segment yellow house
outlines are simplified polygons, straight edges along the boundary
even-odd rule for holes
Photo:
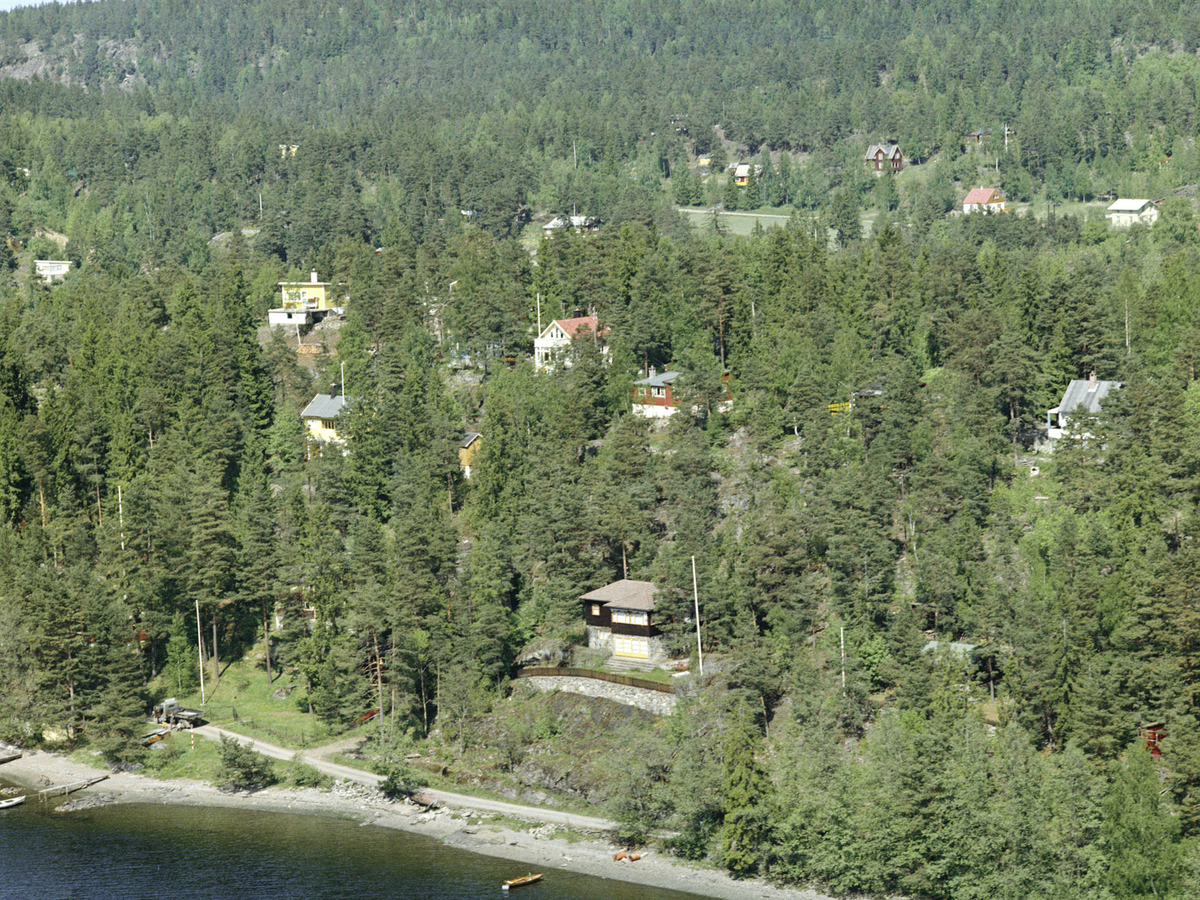
[[[344,395],[317,394],[300,414],[304,424],[309,458],[313,455],[314,444],[318,453],[322,444],[336,444],[344,446],[345,442],[338,429],[337,420],[346,405],[346,399]]]
[[[344,298],[337,298],[333,283],[319,281],[315,269],[311,274],[311,280],[307,282],[279,282],[282,301],[280,307],[268,311],[268,326],[296,324],[308,324],[321,319],[328,313],[341,313],[344,309]]]
[[[467,431],[459,446],[458,453],[460,466],[466,479],[470,479],[473,465],[481,444],[481,434]]]

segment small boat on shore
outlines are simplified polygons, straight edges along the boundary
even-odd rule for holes
[[[4,809],[14,807],[20,805],[25,801],[26,797],[23,795],[5,800],[0,800],[0,809]]]
[[[536,873],[507,880],[502,883],[502,889],[505,890],[530,884],[538,881],[543,878],[543,873]]]

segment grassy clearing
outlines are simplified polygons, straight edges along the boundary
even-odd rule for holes
[[[185,731],[178,731],[152,747],[146,755],[146,769],[152,776],[164,779],[189,779],[213,783],[221,781],[221,767],[216,743],[204,738],[197,738]]]
[[[225,670],[216,688],[208,692],[204,707],[207,720],[213,724],[229,726],[240,733],[292,749],[302,749],[327,743],[333,736],[329,728],[298,705],[298,697],[303,695],[299,677],[277,676],[273,684],[268,687],[265,673],[253,656],[230,664]],[[199,692],[178,699],[186,706],[201,707]],[[294,688],[286,697],[275,697],[274,692],[293,684]]]
[[[787,208],[742,212],[731,212],[717,211],[721,225],[728,233],[743,236],[752,234],[757,224],[761,224],[764,229],[785,226],[791,218],[790,212]],[[711,208],[681,208],[677,210],[686,218],[693,229],[706,229],[711,225],[713,213]]]

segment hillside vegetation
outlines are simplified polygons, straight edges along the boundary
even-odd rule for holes
[[[264,697],[335,734],[380,707],[370,754],[392,761],[440,742],[439,752],[603,805],[631,836],[669,830],[676,853],[831,891],[950,898],[1196,897],[1200,824],[1200,544],[1200,236],[1195,215],[1197,10],[1188,4],[809,3],[203,4],[104,2],[23,9],[0,21],[0,283],[0,739],[94,747],[111,760],[140,758],[137,739],[151,701],[196,690],[202,655],[208,693],[231,659],[259,658]],[[624,576],[657,582],[672,653],[692,654],[694,557],[706,654],[722,661],[669,718],[623,721],[601,755],[573,767],[563,752],[592,753],[563,703],[509,699],[513,663],[533,641],[582,641],[581,594]],[[315,271],[349,294],[345,320],[302,335],[260,331],[280,288]],[[590,313],[608,327],[608,354],[585,339],[554,372],[536,374],[529,358],[538,322]],[[1048,456],[1030,444],[1071,378],[1123,383]],[[347,452],[308,453],[298,410],[336,382],[351,400],[340,421]],[[630,414],[633,380],[669,366],[680,370],[681,410],[660,429]],[[1062,215],[1109,192],[1165,199],[1155,226],[1114,233],[1099,215]],[[732,236],[715,214],[690,227],[673,207],[699,202],[792,215],[775,228]],[[986,178],[1039,214],[948,215],[964,190]],[[891,138],[916,162],[896,177],[871,178],[861,161],[865,145]],[[573,210],[602,220],[597,232],[540,238],[542,222]],[[470,480],[460,471],[456,448],[467,429],[483,435]],[[743,192],[722,174],[733,157],[764,167]],[[72,260],[61,284],[35,282],[34,259]],[[981,127],[993,140],[967,149],[965,134]],[[1162,726],[1155,759],[1143,734]]]

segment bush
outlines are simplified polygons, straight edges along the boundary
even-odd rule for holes
[[[146,767],[156,771],[161,770],[177,762],[182,755],[183,750],[179,745],[168,742],[164,742],[146,754],[145,763]]]
[[[427,781],[413,771],[410,767],[403,765],[392,765],[379,773],[385,776],[378,786],[380,791],[390,799],[395,799],[408,796],[418,788],[426,785]]]
[[[222,773],[229,777],[231,785],[236,789],[260,788],[273,784],[277,781],[272,761],[263,755],[231,738],[221,735],[218,751],[222,767]]]
[[[298,753],[292,760],[289,768],[287,777],[289,782],[298,787],[312,787],[321,788],[328,787],[333,780],[322,773],[314,767],[304,762]]]

